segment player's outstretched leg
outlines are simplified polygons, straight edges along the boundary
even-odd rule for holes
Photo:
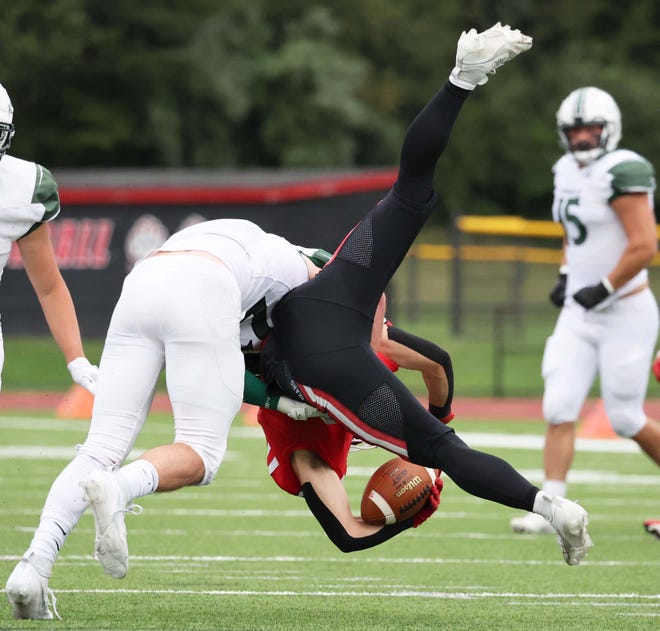
[[[84,497],[89,503],[94,515],[96,535],[94,549],[94,555],[108,574],[114,578],[123,578],[128,573],[128,555],[127,534],[124,519],[124,512],[139,513],[142,509],[137,505],[126,506],[126,502],[122,497],[120,487],[115,474],[105,471],[94,471],[88,479],[80,483],[84,493]]]
[[[532,38],[521,33],[518,29],[514,30],[507,25],[503,25],[499,22],[492,27],[480,33],[473,29],[467,32],[463,32],[458,42],[455,68],[451,72],[450,81],[460,88],[472,90],[478,85],[484,85],[488,80],[488,75],[495,73],[497,68],[531,47],[533,42]]]
[[[48,584],[48,579],[43,572],[48,572],[46,563],[40,563],[40,558],[32,554],[28,557],[23,559],[16,565],[5,586],[5,591],[8,602],[12,605],[12,612],[15,619],[53,619],[53,611],[58,618],[60,618],[56,608],[56,599]]]

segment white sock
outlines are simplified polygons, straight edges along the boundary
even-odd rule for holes
[[[23,558],[29,562],[36,570],[39,575],[47,579],[51,578],[53,563],[48,559],[33,552],[28,553]]]
[[[58,555],[68,535],[78,522],[87,507],[87,503],[83,498],[83,492],[79,483],[87,478],[92,471],[101,467],[98,463],[90,457],[85,455],[78,455],[70,462],[54,481],[51,487],[42,511],[40,522],[29,547],[24,556],[28,557],[33,553],[45,561],[39,565],[39,572],[48,577]],[[50,567],[46,567],[49,562]]]
[[[555,480],[549,479],[544,481],[542,489],[549,495],[552,496],[558,495],[556,496],[566,497],[567,489],[567,485],[566,481],[560,480]]]
[[[123,497],[128,503],[132,500],[155,492],[158,487],[158,474],[153,464],[147,460],[139,459],[131,463],[120,468],[117,472],[117,478]]]
[[[45,562],[39,565],[41,569],[39,573],[49,579],[54,564],[67,536],[59,525],[59,522],[51,519],[42,517],[38,528],[29,547],[24,556],[25,559],[31,556],[37,556]]]
[[[539,491],[536,495],[533,508],[533,512],[538,514],[550,521],[552,516],[551,513],[551,496],[544,491]]]

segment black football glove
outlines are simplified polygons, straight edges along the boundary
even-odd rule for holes
[[[579,304],[586,309],[590,309],[597,305],[610,296],[610,292],[603,282],[598,283],[600,284],[584,287],[574,294],[573,299]]]
[[[556,283],[549,294],[550,301],[556,306],[560,308],[563,306],[565,300],[565,296],[567,280],[567,273],[559,273],[557,282]]]

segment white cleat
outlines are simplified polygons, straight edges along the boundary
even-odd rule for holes
[[[586,530],[589,521],[587,512],[576,503],[559,496],[553,496],[551,500],[551,516],[550,521],[557,534],[557,540],[561,548],[565,560],[568,565],[578,565],[587,554],[593,543]]]
[[[140,513],[142,508],[134,505],[127,507],[122,499],[119,485],[113,473],[98,470],[93,472],[87,480],[81,482],[80,485],[84,491],[84,498],[88,500],[94,515],[96,535],[94,549],[94,556],[100,563],[107,574],[118,579],[125,577],[128,571],[128,556],[127,533],[124,518],[124,512]]]
[[[455,85],[463,89],[472,90],[478,85],[484,85],[488,80],[488,74],[495,74],[496,69],[519,54],[531,48],[533,42],[532,38],[521,33],[518,29],[513,30],[507,25],[503,25],[499,22],[492,27],[478,34],[474,28],[467,32],[463,32],[458,40],[456,60],[456,65],[450,75],[450,81]]]
[[[510,525],[514,533],[529,534],[554,534],[555,531],[551,524],[542,516],[533,512],[529,512],[522,516],[511,519]]]
[[[56,599],[48,584],[48,579],[37,572],[36,568],[30,560],[24,558],[16,565],[5,586],[5,591],[8,602],[12,605],[12,611],[14,619],[53,619],[53,611],[57,618],[61,619],[56,608]]]

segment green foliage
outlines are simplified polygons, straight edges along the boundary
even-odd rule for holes
[[[660,135],[655,132],[655,105],[660,99],[658,30],[660,6],[655,0],[640,0],[630,5],[613,0],[534,2],[530,0],[446,0],[438,3],[427,0],[310,3],[301,1],[157,0],[102,2],[98,0],[24,0],[4,7],[0,30],[1,82],[8,88],[16,108],[15,154],[55,167],[176,167],[342,167],[396,164],[402,135],[417,111],[445,80],[452,66],[457,37],[463,29],[482,29],[501,19],[533,35],[534,47],[471,97],[437,173],[446,206],[474,213],[518,213],[531,217],[547,217],[550,201],[550,167],[559,154],[553,116],[561,99],[577,85],[596,84],[614,94],[624,114],[624,145],[652,159],[660,153]]]
[[[289,20],[284,31],[285,39],[281,47],[263,61],[258,116],[264,123],[261,129],[261,140],[264,153],[275,165],[287,167],[311,167],[352,164],[355,151],[355,140],[352,130],[368,125],[369,109],[355,97],[367,69],[364,62],[338,50],[335,42],[338,26],[328,10],[311,7],[301,18]]]

